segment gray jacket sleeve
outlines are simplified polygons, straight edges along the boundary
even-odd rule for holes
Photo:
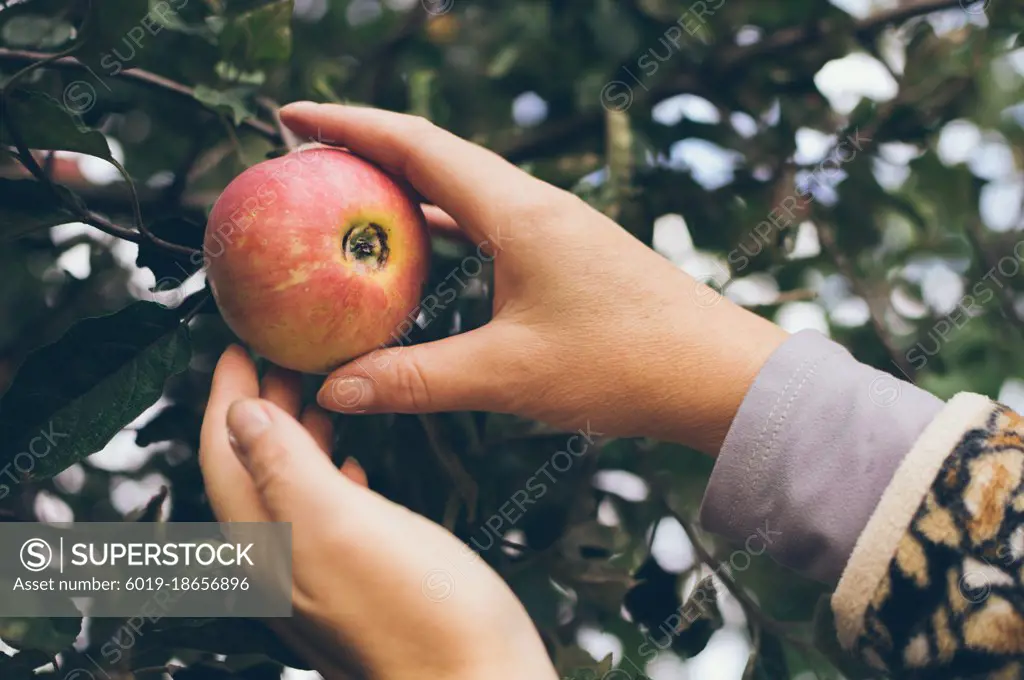
[[[731,426],[715,466],[700,510],[703,528],[741,543],[754,535],[770,537],[767,550],[775,560],[811,578],[833,585],[838,581],[857,540],[900,463],[944,404],[936,397],[912,385],[856,361],[842,346],[813,331],[803,331],[790,338],[768,359],[745,398]]]

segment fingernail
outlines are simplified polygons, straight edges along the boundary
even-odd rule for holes
[[[269,416],[263,406],[256,400],[244,400],[233,403],[227,412],[227,423],[229,439],[236,453],[244,455],[249,449],[270,426],[271,422]]]
[[[340,472],[350,479],[364,484],[366,479],[366,474],[360,463],[354,458],[350,456],[344,462],[340,469]]]
[[[374,398],[373,384],[371,380],[357,376],[346,376],[326,382],[321,388],[317,397],[318,403],[325,409],[344,412],[357,412],[364,411],[371,406]]]
[[[281,112],[290,111],[288,112],[297,113],[301,110],[309,111],[318,105],[316,102],[305,100],[293,102],[281,107]]]

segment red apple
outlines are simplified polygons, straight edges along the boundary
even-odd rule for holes
[[[208,279],[223,317],[231,329],[261,355],[279,365],[302,372],[326,373],[347,361],[376,348],[397,342],[411,330],[422,287],[428,272],[430,244],[423,214],[417,202],[380,168],[341,149],[320,146],[303,148],[249,168],[229,184],[212,208],[206,228],[204,248]]]

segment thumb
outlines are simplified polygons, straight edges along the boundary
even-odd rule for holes
[[[236,454],[252,479],[253,485],[272,521],[293,522],[324,516],[328,513],[336,513],[339,499],[347,495],[345,486],[352,484],[342,477],[310,433],[291,416],[270,401],[250,398],[234,402],[227,411],[227,424],[229,439]]]
[[[322,408],[343,413],[418,413],[465,410],[500,410],[501,387],[498,383],[503,335],[486,326],[444,340],[413,346],[405,346],[376,350],[341,367],[329,376],[319,391],[317,399]]]

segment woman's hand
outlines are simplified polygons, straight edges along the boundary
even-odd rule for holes
[[[231,347],[217,365],[202,431],[200,457],[207,493],[220,521],[292,523],[294,618],[269,620],[270,624],[329,680],[364,678],[408,679],[555,678],[555,672],[529,616],[503,581],[475,553],[442,528],[367,489],[365,474],[351,459],[338,471],[327,454],[332,438],[330,418],[316,407],[301,409],[298,375],[274,368],[260,383],[254,366],[242,348]]]
[[[282,120],[299,134],[346,147],[402,177],[438,208],[427,211],[432,221],[460,227],[478,246],[479,258],[495,258],[494,319],[484,327],[434,343],[378,350],[340,368],[328,378],[318,398],[324,408],[351,413],[483,410],[518,414],[570,429],[584,427],[603,434],[651,436],[687,444],[715,455],[745,394],[761,366],[787,335],[773,324],[717,296],[581,200],[529,175],[490,152],[418,118],[378,110],[303,102],[282,108]],[[422,308],[442,303],[448,294],[426,290]],[[456,287],[464,275],[456,271],[448,286]]]

